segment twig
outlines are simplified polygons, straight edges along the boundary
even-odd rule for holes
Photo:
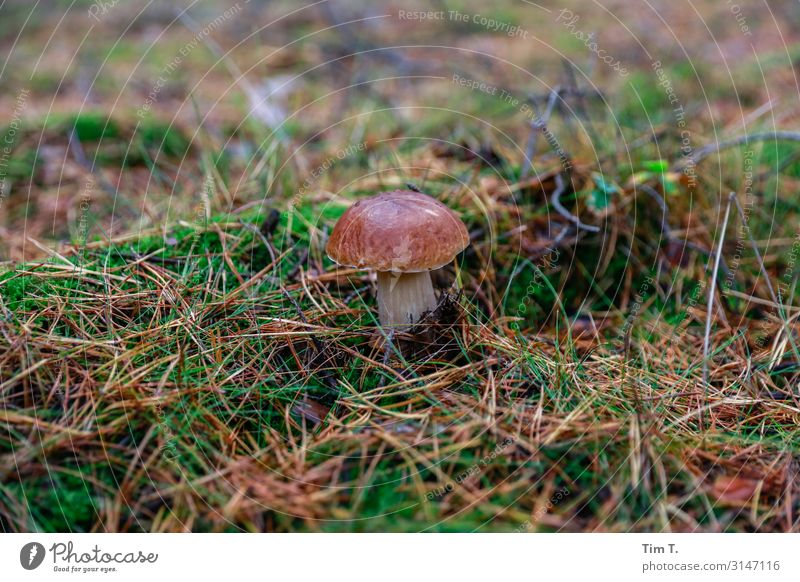
[[[712,154],[721,150],[756,141],[766,141],[770,140],[779,141],[793,141],[800,142],[800,132],[788,131],[774,131],[751,134],[747,134],[730,139],[706,145],[696,150],[691,154],[673,165],[673,169],[677,169],[689,164],[695,164]]]
[[[570,230],[569,225],[564,225],[560,232],[556,236],[553,240],[551,244],[549,245],[551,249],[557,248],[566,236]],[[544,252],[543,252],[538,256],[543,256]]]
[[[574,224],[578,229],[596,233],[601,231],[599,227],[583,223],[578,217],[570,213],[560,202],[560,197],[565,189],[564,179],[560,173],[555,176],[556,187],[557,186],[551,196],[551,203],[557,212],[562,216]]]
[[[597,87],[589,87],[585,89],[572,89],[568,87],[562,87],[559,91],[561,98],[567,98],[574,97],[584,99],[604,100],[604,95]],[[533,104],[540,103],[545,105],[551,96],[552,90],[536,93],[529,93],[526,98],[526,102]]]
[[[756,296],[730,289],[726,289],[724,293],[731,296],[742,299],[750,303],[770,307],[779,312],[783,310],[788,312],[800,310],[800,307],[796,307],[789,305],[783,305],[775,302],[760,298]]]
[[[551,90],[544,113],[541,117],[535,112],[535,116],[530,122],[530,132],[528,141],[526,145],[525,162],[524,168],[520,178],[522,180],[528,177],[533,169],[533,159],[535,152],[539,133],[544,131],[553,111],[557,100],[560,96],[561,89],[559,85]],[[532,104],[534,108],[536,104]]]
[[[720,237],[709,288],[705,331],[703,353],[703,372],[704,394],[704,401],[707,400],[708,392],[708,357],[709,353],[711,325],[713,314],[714,298],[716,287],[716,280],[718,273],[729,215],[732,201],[735,200],[735,192],[731,192],[729,196],[723,221]],[[700,426],[703,426],[702,408],[699,409],[699,415]]]
[[[575,65],[568,59],[562,57],[562,64],[568,88],[564,93],[567,95],[574,95],[575,111],[586,123],[586,128],[592,144],[598,144],[600,140],[597,134],[587,106],[586,107],[585,94],[579,90],[577,79],[575,73]],[[564,115],[564,119],[568,122],[572,121],[568,115]],[[561,100],[566,104],[564,95]]]

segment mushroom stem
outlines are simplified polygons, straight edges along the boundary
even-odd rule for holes
[[[379,318],[382,326],[397,329],[406,329],[418,322],[422,314],[435,308],[437,303],[429,271],[409,273],[396,273],[379,271],[377,275],[378,291],[377,298],[379,310]]]

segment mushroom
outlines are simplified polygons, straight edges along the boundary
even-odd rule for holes
[[[452,261],[456,255],[470,244],[466,227],[453,211],[438,201],[423,193],[397,190],[383,193],[358,201],[344,213],[334,228],[326,247],[327,255],[339,265],[377,271],[379,320],[382,326],[400,330],[407,329],[419,321],[423,314],[434,309],[437,304],[430,273]]]

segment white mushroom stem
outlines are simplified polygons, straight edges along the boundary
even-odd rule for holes
[[[378,271],[377,276],[377,282],[378,286],[377,295],[380,322],[382,326],[394,329],[406,329],[417,323],[425,312],[433,310],[437,303],[429,271],[410,273],[402,273],[384,272]]]

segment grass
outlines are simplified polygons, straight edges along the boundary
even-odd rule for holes
[[[3,531],[798,531],[800,527],[800,416],[796,311],[797,143],[754,143],[755,197],[746,231],[734,212],[726,236],[712,331],[709,382],[704,385],[702,353],[712,247],[719,240],[720,202],[733,189],[744,203],[744,148],[729,148],[699,163],[697,186],[672,169],[679,160],[682,135],[648,63],[632,64],[629,79],[596,72],[596,96],[584,81],[556,107],[546,126],[570,158],[569,186],[559,199],[569,213],[601,232],[582,230],[552,205],[559,154],[540,135],[528,179],[522,156],[530,132],[521,109],[479,91],[460,91],[450,81],[451,69],[438,80],[398,81],[389,65],[360,58],[305,76],[301,88],[280,104],[290,113],[278,133],[255,117],[220,65],[189,94],[189,87],[215,59],[201,47],[181,68],[144,119],[134,115],[153,85],[147,77],[120,98],[103,94],[148,48],[135,35],[119,45],[90,109],[66,100],[43,118],[35,106],[24,118],[3,176],[9,178],[8,215],[0,250],[11,259],[0,266],[0,525]],[[376,326],[375,279],[367,272],[337,268],[324,254],[325,241],[338,218],[356,198],[414,183],[458,212],[473,237],[471,246],[435,278],[447,297],[423,326],[388,343]],[[686,108],[694,147],[736,134],[741,117],[720,73],[663,56],[664,68]],[[322,32],[277,59],[279,71],[296,73],[316,63],[330,47],[347,51],[346,39]],[[514,71],[465,60],[457,69],[526,98],[531,92]],[[158,72],[186,42],[184,32],[159,44],[148,62]],[[537,55],[529,70],[569,87],[561,62]],[[781,306],[771,301],[748,237],[754,237],[774,286],[781,284]],[[524,11],[505,6],[495,17],[534,30]],[[297,17],[286,34],[319,31],[318,17]],[[737,89],[757,108],[763,96],[755,82],[737,82]],[[721,119],[704,119],[700,93],[707,88]],[[518,39],[479,38],[504,55]],[[766,75],[785,75],[779,53],[770,54]],[[381,82],[343,90],[365,70]],[[452,43],[473,43],[451,28]],[[54,66],[44,60],[40,74],[49,79]],[[772,129],[758,117],[749,131]],[[733,71],[753,73],[749,60]],[[405,31],[424,39],[425,27]]]
[[[508,318],[488,318],[484,306],[464,298],[462,319],[435,331],[425,360],[388,359],[376,340],[371,285],[364,272],[336,273],[329,264],[297,259],[317,255],[307,223],[284,214],[269,239],[257,234],[263,215],[175,230],[169,237],[151,236],[121,245],[94,244],[72,255],[17,267],[3,275],[0,289],[8,316],[3,324],[2,388],[6,405],[2,445],[8,459],[0,501],[5,530],[141,531],[214,530],[407,531],[513,530],[531,527],[544,530],[784,530],[792,524],[790,480],[798,456],[797,411],[791,402],[752,393],[781,380],[762,363],[743,378],[738,365],[716,366],[707,400],[710,429],[698,427],[700,325],[694,322],[675,337],[675,327],[653,316],[633,324],[632,356],[622,359],[613,336],[515,334]],[[716,330],[717,362],[740,361],[741,341]],[[340,210],[322,215],[313,231],[333,223]],[[467,257],[462,273],[465,290],[474,284]],[[542,512],[555,491],[568,492],[559,503]],[[557,310],[551,293],[535,299]],[[579,321],[562,312],[563,325]],[[578,302],[564,293],[563,304]]]

